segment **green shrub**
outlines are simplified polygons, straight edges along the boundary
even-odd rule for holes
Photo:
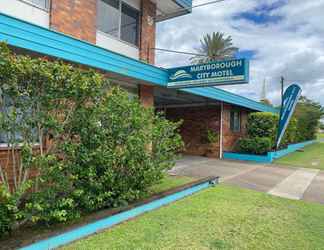
[[[316,134],[317,134],[320,123],[320,119],[324,116],[324,107],[321,106],[320,103],[314,102],[302,96],[296,107],[295,116],[297,119],[297,141],[301,142],[303,141],[312,140],[316,139]]]
[[[2,58],[0,65],[0,94],[6,97],[0,102],[0,106],[12,105],[11,111],[3,112],[0,118],[0,129],[10,137],[13,153],[20,154],[14,166],[18,173],[8,202],[0,196],[0,209],[1,231],[7,231],[12,227],[12,223],[19,226],[27,222],[44,222],[48,224],[55,222],[62,222],[77,218],[84,212],[123,205],[138,198],[153,184],[160,180],[167,169],[172,167],[178,151],[182,146],[181,138],[177,131],[180,124],[168,121],[160,114],[155,114],[153,109],[143,107],[137,99],[130,99],[127,92],[116,87],[111,88],[103,76],[93,71],[83,70],[61,62],[12,55],[5,46],[1,44],[0,51]],[[39,172],[31,181],[26,178],[31,170]],[[36,141],[40,149],[32,150]],[[46,146],[45,139],[50,139],[50,143]],[[5,171],[4,167],[0,165],[0,171]],[[1,182],[7,181],[0,175]],[[21,135],[18,139],[16,133]]]
[[[252,138],[259,137],[266,137],[271,138],[271,142],[274,143],[276,138],[278,119],[279,119],[278,115],[272,113],[266,112],[255,112],[257,113],[253,113],[249,114],[247,124],[247,131],[248,137]]]
[[[76,144],[72,141],[64,144],[66,148],[73,148],[73,157],[75,161],[71,166],[76,192],[82,194],[76,200],[82,208],[88,211],[94,210],[104,207],[111,207],[125,204],[140,197],[141,193],[145,192],[148,187],[160,180],[163,176],[164,171],[172,167],[177,151],[182,144],[180,136],[177,132],[178,124],[170,122],[159,115],[154,115],[153,110],[144,108],[136,99],[130,100],[127,93],[118,88],[113,88],[103,102],[93,110],[89,109],[80,114],[73,125],[73,129],[80,139],[80,143]]]
[[[10,231],[13,223],[14,221],[14,219],[11,212],[9,211],[8,207],[9,203],[7,198],[3,195],[2,187],[0,186],[0,238],[2,238],[1,235],[4,235],[5,233]]]
[[[287,128],[284,136],[281,143],[281,147],[284,147],[290,144],[296,143],[298,142],[297,137],[297,120],[296,118],[292,118],[289,123],[288,127]]]
[[[264,137],[256,137],[254,138],[241,138],[238,142],[238,150],[243,153],[260,154],[264,154],[270,151],[271,151],[272,146],[272,142],[270,138]]]

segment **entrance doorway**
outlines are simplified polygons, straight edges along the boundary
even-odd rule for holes
[[[220,158],[221,116],[221,103],[217,101],[172,89],[156,88],[154,94],[155,106],[157,111],[162,111],[166,114],[166,118],[173,121],[182,121],[182,124],[180,128],[180,133],[184,142],[185,146],[183,153],[191,155],[204,156],[216,158]]]

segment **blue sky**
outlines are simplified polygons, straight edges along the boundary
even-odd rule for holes
[[[262,84],[266,80],[267,88],[267,97],[275,104],[279,104],[280,90],[280,76],[283,75],[287,79],[286,85],[297,82],[302,86],[303,94],[324,104],[324,4],[324,0],[226,0],[216,4],[194,9],[192,14],[166,21],[158,24],[157,47],[184,51],[195,52],[199,46],[199,42],[204,34],[219,31],[231,36],[235,46],[240,48],[237,57],[245,57],[250,59],[250,83],[246,85],[235,85],[222,88],[256,100],[260,100]],[[162,53],[157,52],[157,64],[165,67],[184,65],[189,63],[189,56]],[[194,5],[211,1],[209,0],[195,0]]]
[[[266,2],[260,1],[260,4],[256,6],[256,7],[248,11],[240,12],[232,17],[235,19],[245,19],[258,25],[263,25],[274,24],[278,23],[284,19],[284,16],[275,14],[274,13],[277,9],[283,7],[286,3],[287,5],[287,1],[282,1]]]

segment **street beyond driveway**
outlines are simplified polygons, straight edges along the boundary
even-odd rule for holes
[[[183,156],[177,163],[173,169],[168,172],[172,175],[187,176],[197,178],[201,178],[209,176],[220,176],[220,181],[232,185],[267,193],[273,195],[291,199],[309,201],[324,204],[324,171],[312,169],[296,168],[285,167],[273,165],[221,160],[195,156]]]

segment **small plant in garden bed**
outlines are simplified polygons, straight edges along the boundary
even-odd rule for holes
[[[36,59],[25,56],[17,56],[11,53],[3,43],[0,48],[0,81],[1,103],[0,130],[9,143],[8,155],[13,161],[13,167],[3,161],[0,164],[0,179],[3,184],[1,188],[0,199],[0,232],[10,231],[26,223],[36,223],[41,222],[49,224],[71,220],[80,217],[82,213],[94,211],[103,208],[116,207],[137,199],[153,184],[160,180],[166,170],[172,167],[178,150],[184,145],[177,131],[180,124],[171,122],[165,119],[162,114],[155,114],[153,109],[143,107],[137,99],[130,100],[128,93],[116,87],[110,87],[108,82],[99,74],[91,70],[83,70],[61,62]],[[13,178],[7,172],[12,168]],[[9,185],[9,180],[13,179],[13,186]]]

